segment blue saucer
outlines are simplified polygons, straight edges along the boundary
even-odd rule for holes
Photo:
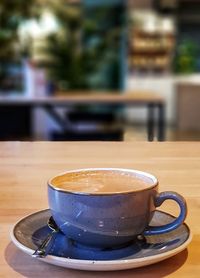
[[[116,249],[104,249],[102,250],[94,248],[87,248],[81,245],[75,243],[69,239],[62,233],[58,233],[50,251],[49,255],[57,257],[80,260],[110,261],[119,260],[130,260],[155,256],[175,250],[184,244],[188,240],[190,233],[188,226],[186,224],[182,224],[179,228],[171,232],[157,236],[149,236],[142,240],[137,239],[131,242],[126,246]],[[14,243],[18,242],[21,245],[34,250],[40,245],[46,236],[51,231],[47,225],[47,221],[50,216],[50,210],[44,210],[28,216],[17,223],[13,231],[14,237]],[[150,224],[153,226],[166,224],[173,221],[174,217],[166,213],[160,211],[156,211]]]

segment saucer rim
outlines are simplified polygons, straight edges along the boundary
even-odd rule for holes
[[[193,236],[191,231],[188,225],[185,222],[181,225],[185,225],[188,231],[188,237],[185,242],[184,242],[179,246],[173,249],[160,254],[153,255],[140,258],[131,258],[112,260],[87,260],[75,259],[63,257],[52,255],[48,255],[44,258],[36,258],[50,264],[72,269],[85,270],[104,271],[125,269],[136,268],[145,266],[159,262],[176,255],[185,249],[189,245],[192,240]],[[23,244],[16,238],[15,234],[15,230],[18,225],[23,221],[28,218],[36,214],[39,214],[47,211],[51,209],[43,209],[32,213],[31,213],[20,219],[12,226],[10,233],[10,237],[15,246],[28,255],[32,255],[35,250]],[[155,210],[162,213],[167,214],[173,217],[175,217],[169,213],[159,210]]]

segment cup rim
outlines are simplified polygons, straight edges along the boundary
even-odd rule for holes
[[[56,191],[72,194],[77,195],[91,195],[95,196],[102,195],[102,196],[107,195],[114,195],[131,194],[137,192],[141,192],[150,190],[158,185],[158,179],[153,175],[147,172],[134,169],[124,168],[102,167],[104,168],[99,167],[101,168],[83,168],[71,170],[68,170],[54,176],[48,180],[47,185],[51,188]],[[144,176],[151,179],[154,182],[147,187],[142,189],[131,190],[116,192],[87,192],[73,191],[57,187],[52,184],[52,180],[60,176],[62,176],[68,173],[73,173],[85,171],[117,171],[128,172]]]

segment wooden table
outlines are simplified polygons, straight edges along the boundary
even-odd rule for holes
[[[141,277],[177,277],[186,278],[200,277],[200,226],[199,222],[200,206],[200,143],[183,143],[133,142],[104,143],[90,142],[65,143],[55,142],[31,143],[9,142],[0,142],[0,189],[0,277],[12,278],[17,277],[85,277]],[[160,191],[169,190],[173,190],[178,192],[186,198],[188,205],[188,215],[186,221],[193,233],[193,239],[188,248],[177,255],[162,262],[147,267],[130,270],[114,272],[107,272],[103,273],[99,272],[80,271],[61,268],[41,262],[37,260],[17,249],[10,240],[9,233],[13,224],[26,215],[48,207],[47,200],[47,188],[46,181],[52,176],[69,169],[82,168],[88,167],[117,167],[132,168],[147,171],[157,176],[160,182]],[[167,201],[161,208],[173,214],[179,213],[177,207],[173,202]]]
[[[42,107],[53,119],[63,130],[70,130],[71,126],[69,122],[66,117],[64,118],[57,112],[55,108],[60,107],[67,107],[71,106],[80,105],[84,106],[87,105],[110,106],[115,107],[121,105],[128,107],[147,107],[147,137],[148,141],[158,140],[159,141],[165,141],[165,103],[162,97],[157,95],[152,92],[140,92],[133,92],[123,93],[117,92],[113,93],[99,92],[82,93],[78,92],[57,93],[55,96],[37,97],[0,97],[0,106],[29,106],[34,109],[36,107]]]

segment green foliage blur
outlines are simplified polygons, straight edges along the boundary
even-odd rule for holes
[[[62,90],[93,89],[97,90],[108,89],[114,90],[119,88],[120,76],[120,51],[124,19],[124,15],[120,6],[107,5],[103,5],[88,7],[84,6],[84,1],[74,4],[69,4],[64,0],[8,0],[0,0],[0,90],[9,88],[9,84],[12,80],[9,76],[10,72],[10,68],[20,68],[24,57],[31,59],[32,42],[30,37],[27,38],[27,45],[23,46],[18,42],[20,41],[18,32],[19,26],[28,20],[34,19],[39,20],[45,10],[47,10],[53,14],[59,26],[58,30],[49,34],[45,39],[46,43],[36,50],[48,57],[48,61],[39,61],[37,66],[42,67],[46,70],[49,81],[56,90]],[[14,85],[20,87],[17,83]]]
[[[41,48],[40,51],[49,55],[49,62],[46,67],[50,80],[56,84],[58,90],[95,89],[115,89],[119,88],[119,83],[120,75],[119,68],[120,44],[122,29],[122,25],[123,19],[117,23],[112,21],[115,16],[119,17],[120,13],[111,6],[105,6],[93,8],[87,8],[81,5],[56,5],[52,2],[49,7],[59,23],[59,31],[48,36],[46,46]]]
[[[8,88],[9,90],[9,83],[12,81],[9,78],[10,67],[14,65],[16,67],[20,67],[22,55],[21,50],[19,47],[19,43],[18,30],[19,25],[24,21],[32,17],[39,17],[38,10],[38,6],[36,5],[36,1],[32,0],[26,1],[28,0],[1,0],[0,3],[0,89],[6,90]],[[18,86],[18,83],[14,85]]]
[[[190,39],[185,39],[178,43],[176,55],[174,61],[174,68],[176,73],[184,74],[188,74],[197,72],[198,68],[198,58],[200,51],[200,49],[198,45],[194,40]]]

